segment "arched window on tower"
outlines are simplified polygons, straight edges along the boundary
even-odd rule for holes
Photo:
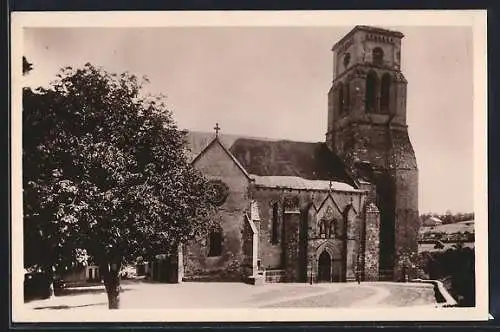
[[[344,92],[343,85],[341,82],[338,87],[338,96],[337,94],[338,100],[338,109],[340,114],[342,114],[344,111]]]
[[[377,47],[373,49],[372,54],[373,64],[378,65],[382,65],[383,63],[384,52],[383,52],[382,48],[378,47]]]
[[[367,76],[366,80],[365,99],[365,108],[367,113],[372,113],[377,112],[377,100],[379,80],[377,75],[374,71],[370,71]]]
[[[222,230],[219,226],[219,228],[211,231],[209,235],[209,249],[208,256],[211,257],[219,256],[222,254],[223,238]]]
[[[388,73],[387,73],[382,76],[381,85],[380,109],[381,113],[389,113],[390,99],[391,77]]]
[[[274,203],[272,207],[271,234],[271,243],[274,244],[278,244],[279,242],[279,207],[278,203]]]

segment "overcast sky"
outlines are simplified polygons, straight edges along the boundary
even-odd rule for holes
[[[25,30],[24,53],[35,68],[26,79],[30,86],[46,86],[63,66],[81,66],[87,62],[103,67],[112,72],[129,72],[150,78],[149,92],[165,94],[179,127],[194,130],[211,131],[217,121],[224,133],[305,141],[324,141],[327,116],[327,95],[332,79],[332,45],[353,27],[324,27],[220,28],[205,27],[201,28],[41,28]],[[473,171],[472,30],[466,27],[390,27],[406,34],[402,44],[402,70],[408,81],[407,121],[419,168],[419,212],[473,212]]]

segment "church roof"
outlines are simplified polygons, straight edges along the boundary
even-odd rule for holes
[[[259,178],[259,180],[277,184],[284,181],[293,186],[303,187],[308,180],[323,180],[327,181],[320,184],[307,183],[307,185],[320,186],[328,188],[329,180],[350,185],[346,190],[352,190],[355,185],[353,180],[347,172],[344,164],[340,158],[328,149],[325,143],[319,142],[301,142],[285,140],[275,140],[263,138],[255,138],[243,137],[235,135],[219,134],[218,138],[248,173],[260,177],[277,177],[265,179]],[[216,136],[212,133],[190,131],[187,135],[187,142],[190,149],[190,157],[192,161]]]
[[[261,186],[269,188],[279,188],[281,187],[291,189],[296,189],[319,190],[325,191],[330,189],[338,191],[352,191],[356,189],[352,186],[345,183],[334,181],[330,182],[329,180],[308,180],[300,177],[294,176],[261,176],[251,175],[254,179],[257,186]]]

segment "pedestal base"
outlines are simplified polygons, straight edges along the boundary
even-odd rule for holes
[[[265,283],[265,277],[262,275],[254,275],[256,276],[252,276],[248,277],[248,282],[253,285],[257,286],[264,285]]]

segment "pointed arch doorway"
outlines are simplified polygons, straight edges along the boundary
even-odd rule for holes
[[[321,282],[331,282],[332,280],[332,260],[329,254],[325,249],[320,255],[318,261],[318,281]]]

